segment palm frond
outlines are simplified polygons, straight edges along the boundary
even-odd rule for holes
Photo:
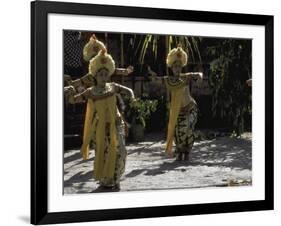
[[[201,63],[201,56],[200,51],[198,45],[199,40],[200,42],[200,38],[181,36],[172,36],[174,35],[167,36],[163,36],[148,34],[149,35],[142,36],[136,46],[137,46],[135,52],[135,56],[139,55],[138,56],[139,63],[143,64],[145,56],[149,46],[149,43],[151,43],[152,52],[155,59],[158,57],[158,50],[159,40],[164,40],[161,38],[165,38],[166,54],[173,48],[177,47],[178,44],[181,44],[182,46],[187,52],[191,57],[191,59],[195,61],[197,57]]]
[[[192,42],[196,51],[197,54],[199,58],[200,62],[202,62],[202,60],[200,52],[198,47],[198,43],[195,37],[190,38],[193,40]]]
[[[187,37],[185,37],[185,39],[187,46],[188,53],[191,53],[192,59],[195,60],[193,49],[191,44]]]

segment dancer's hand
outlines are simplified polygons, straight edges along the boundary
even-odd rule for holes
[[[203,79],[203,74],[204,73],[200,72],[198,74],[198,78],[201,82]]]
[[[131,104],[130,102],[131,107],[135,107],[137,104],[137,99],[134,97],[131,98]]]
[[[252,79],[249,79],[246,81],[247,85],[251,87],[252,85]]]
[[[130,65],[131,66],[129,66],[126,68],[127,74],[131,74],[134,70],[134,67]]]
[[[196,82],[198,85],[202,83],[203,79],[203,73],[202,72],[198,72],[196,78]]]
[[[67,96],[71,96],[72,95],[73,96],[76,92],[74,87],[72,86],[68,86],[64,87],[64,94]]]
[[[76,93],[76,91],[74,87],[72,86],[68,86],[64,87],[64,92],[66,99],[67,102],[73,104],[74,102],[74,96]]]

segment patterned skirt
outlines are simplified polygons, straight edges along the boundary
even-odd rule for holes
[[[194,137],[194,128],[197,121],[198,109],[196,104],[192,102],[188,105],[182,108],[181,109],[179,115],[177,119],[177,123],[175,129],[175,138],[176,148],[175,153],[178,154],[180,153],[187,154],[190,152],[193,146],[195,138]]]
[[[116,121],[116,125],[118,144],[116,152],[117,152],[114,176],[113,178],[103,178],[99,181],[101,186],[111,187],[119,184],[120,183],[120,179],[123,174],[125,170],[125,167],[127,155],[127,151],[125,147],[125,124],[123,120],[119,118]],[[110,142],[110,135],[109,130],[110,128],[109,123],[106,127],[105,148],[105,153],[104,151],[105,158],[103,159],[106,159],[108,154]],[[93,142],[92,144],[94,148],[95,147],[95,143]]]

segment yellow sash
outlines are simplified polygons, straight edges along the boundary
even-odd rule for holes
[[[90,130],[92,121],[93,119],[94,105],[92,100],[90,99],[88,99],[87,103],[85,119],[84,123],[83,138],[83,144],[85,143],[87,136],[88,135],[89,135]],[[84,160],[87,160],[89,157],[89,145],[84,147],[82,144],[81,153],[82,155]]]
[[[184,93],[184,83],[182,83],[176,86],[171,86],[166,79],[166,84],[168,89],[171,93],[171,98],[169,115],[169,119],[167,136],[166,145],[166,153],[170,155],[172,152],[172,148],[174,137],[174,133],[176,124],[180,109],[181,105],[181,101]]]
[[[118,142],[116,134],[116,122],[115,124],[116,116],[116,96],[112,95],[103,99],[97,100],[94,102],[89,99],[87,105],[86,115],[84,129],[83,144],[81,150],[84,159],[88,159],[89,155],[89,144],[91,139],[95,139],[96,147],[95,153],[94,168],[94,178],[98,180],[104,177],[113,178],[115,169],[116,153]],[[110,127],[109,131],[110,141],[107,158],[105,160],[105,155],[104,153],[105,149],[106,127],[106,123],[109,123]],[[94,119],[93,117],[93,113],[96,112]],[[94,133],[96,137],[92,137]],[[105,117],[108,116],[108,118]]]

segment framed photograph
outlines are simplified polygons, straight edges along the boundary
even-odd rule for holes
[[[31,224],[63,223],[187,215],[266,210],[274,210],[273,172],[273,16],[199,11],[53,2],[36,1],[31,3]]]

